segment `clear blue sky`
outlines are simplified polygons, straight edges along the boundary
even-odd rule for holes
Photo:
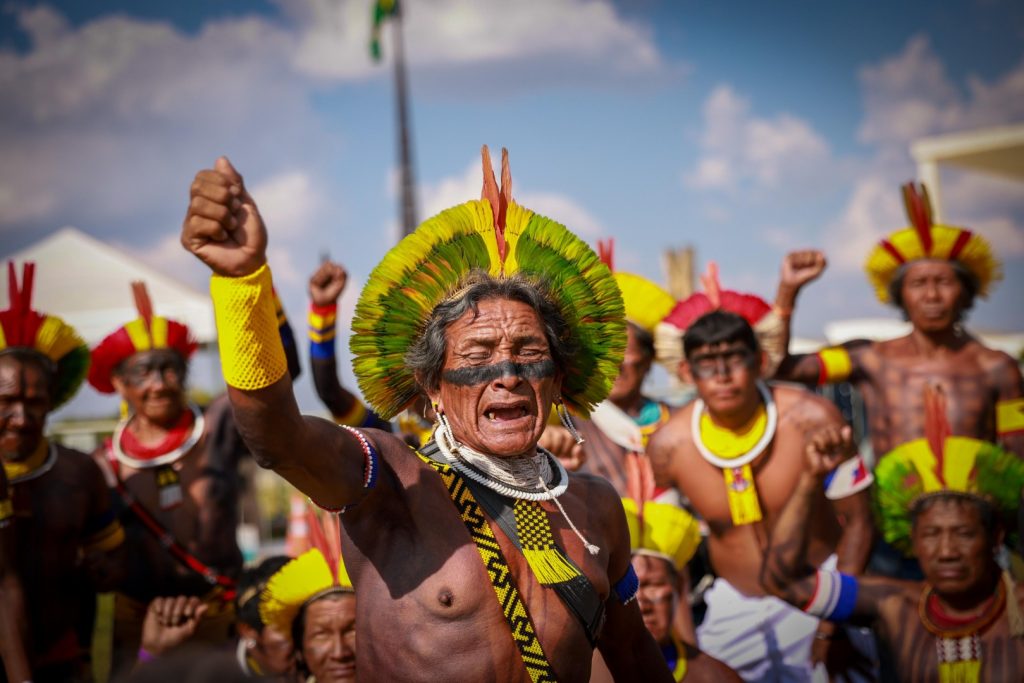
[[[878,236],[904,225],[897,185],[915,175],[907,146],[918,137],[1024,121],[1024,6],[1019,2],[758,2],[406,0],[406,30],[421,216],[478,195],[478,147],[509,147],[517,199],[590,238],[616,237],[619,267],[663,280],[658,254],[667,247],[694,244],[700,261],[718,260],[724,285],[771,297],[780,258],[790,248],[813,245],[829,252],[830,270],[801,300],[796,331],[820,338],[823,324],[836,318],[895,315],[876,302],[859,268],[867,249]],[[99,2],[11,3],[0,15],[0,149],[0,253],[12,252],[63,226],[72,224],[202,288],[204,271],[175,245],[190,177],[225,152],[239,166],[270,224],[274,276],[300,332],[305,306],[304,281],[324,249],[347,266],[354,277],[342,309],[350,310],[363,279],[393,240],[397,223],[394,117],[388,35],[383,64],[368,60],[370,0],[218,1],[169,3]],[[942,176],[947,219],[990,236],[1005,261],[1006,280],[972,315],[972,324],[986,329],[1021,330],[1024,325],[1024,191],[1020,184],[948,170]],[[304,407],[316,409],[307,385],[299,387]]]

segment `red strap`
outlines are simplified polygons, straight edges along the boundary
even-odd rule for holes
[[[218,572],[187,551],[166,529],[163,525],[144,508],[126,487],[120,475],[119,463],[110,448],[107,453],[114,474],[116,489],[127,504],[132,513],[141,521],[143,525],[169,554],[192,571],[200,575],[208,582],[224,588],[222,599],[226,602],[234,599],[237,585],[235,580]]]

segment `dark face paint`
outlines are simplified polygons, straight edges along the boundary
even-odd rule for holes
[[[507,360],[495,364],[480,366],[471,366],[443,371],[442,377],[446,382],[459,386],[471,386],[489,383],[503,377],[517,377],[524,380],[532,380],[553,377],[556,371],[554,361],[550,359],[527,363],[516,363]]]

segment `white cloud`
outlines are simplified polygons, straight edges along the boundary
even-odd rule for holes
[[[684,175],[684,184],[693,189],[716,190],[735,190],[749,186],[766,189],[776,189],[788,183],[798,184],[802,179],[811,179],[832,163],[831,152],[825,139],[804,120],[785,112],[769,119],[751,114],[751,102],[725,83],[712,90],[703,107],[704,126],[699,139],[701,153],[694,170]]]
[[[827,226],[824,232],[831,263],[840,271],[851,271],[859,269],[876,242],[887,233],[905,224],[898,185],[879,175],[868,175],[857,182],[839,217]]]
[[[859,75],[864,97],[865,117],[859,131],[861,141],[886,146],[905,147],[913,140],[922,136],[994,125],[1024,119],[1024,62],[990,84],[975,75],[967,79],[965,94],[951,79],[942,61],[933,49],[927,36],[919,35],[911,38],[898,55],[861,69]]]
[[[824,235],[837,269],[851,271],[859,268],[878,239],[907,224],[898,187],[915,176],[915,168],[908,153],[911,142],[924,136],[1008,123],[1024,119],[1024,62],[989,83],[975,76],[968,77],[966,90],[957,87],[925,36],[912,37],[899,54],[859,70],[866,114],[859,130],[860,139],[874,146],[874,158],[855,184],[839,217],[827,226]],[[966,226],[985,236],[1003,259],[1024,257],[1024,196],[1018,182],[951,168],[943,170],[940,191],[945,223]]]
[[[259,183],[250,189],[250,193],[258,205],[260,213],[275,238],[285,240],[291,239],[308,233],[316,226],[316,220],[327,204],[324,192],[317,186],[308,172],[295,170],[282,173]]]
[[[500,78],[490,74],[491,93],[508,86],[509,69],[519,63],[548,64],[548,73],[603,75],[606,80],[648,74],[662,70],[665,66],[655,46],[651,29],[620,17],[610,0],[524,0],[509,3],[498,0],[436,0],[432,2],[404,3],[404,46],[415,69],[428,71],[444,67],[455,68],[471,64],[476,70],[503,67]],[[303,2],[280,2],[280,6],[299,26],[299,41],[292,60],[300,70],[320,78],[345,80],[371,78],[391,71],[386,65],[374,64],[368,55],[371,26],[370,4],[359,0],[307,0]],[[391,23],[382,28],[382,49],[385,56],[393,54]]]
[[[583,239],[591,242],[608,233],[601,223],[584,207],[573,199],[563,194],[551,192],[520,191],[513,171],[513,197],[515,201],[539,214],[560,222]],[[423,199],[419,204],[423,217],[430,217],[449,207],[480,197],[482,186],[482,167],[478,160],[470,164],[462,174],[446,177],[435,183],[428,183],[420,185],[419,194]]]

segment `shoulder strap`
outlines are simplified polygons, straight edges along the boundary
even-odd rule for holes
[[[592,647],[595,647],[605,620],[605,605],[598,592],[583,572],[579,571],[577,576],[571,580],[550,585],[580,623]],[[488,488],[455,473],[469,489],[476,501],[497,524],[518,549],[522,549],[512,509],[506,498]],[[439,450],[435,442],[431,441],[421,449],[422,455],[430,459],[430,464],[436,468],[437,463],[447,467],[436,458]],[[566,554],[566,559],[571,561]]]
[[[466,480],[448,465],[437,461],[418,451],[418,456],[439,474],[455,505],[465,526],[477,548],[526,669],[533,683],[549,682],[554,683],[557,679],[536,635],[536,630],[516,587],[514,580],[499,546],[480,508],[466,484]]]
[[[145,528],[175,560],[202,577],[209,583],[222,589],[221,598],[227,603],[235,598],[236,580],[218,572],[191,553],[142,505],[128,489],[121,478],[119,464],[112,452],[108,454],[114,479],[115,488],[129,509]]]

